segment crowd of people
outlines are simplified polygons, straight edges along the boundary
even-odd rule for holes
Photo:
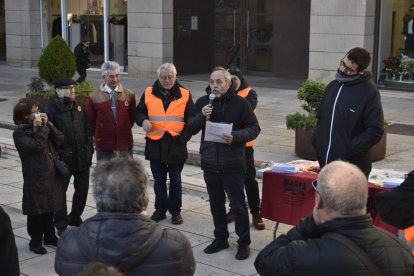
[[[207,189],[214,226],[214,240],[204,250],[204,254],[214,254],[229,247],[228,223],[234,221],[237,237],[236,260],[244,260],[250,257],[250,209],[252,226],[258,230],[266,229],[260,211],[260,197],[254,162],[254,143],[261,130],[256,114],[258,107],[258,93],[250,87],[238,68],[215,67],[211,72],[206,94],[194,102],[190,91],[177,82],[177,70],[171,62],[159,66],[155,82],[144,90],[137,104],[134,92],[120,84],[119,63],[108,61],[101,65],[102,83],[97,90],[89,95],[84,105],[75,96],[75,81],[69,78],[60,78],[54,81],[56,97],[42,114],[39,103],[31,99],[21,99],[14,108],[13,120],[17,127],[12,135],[22,163],[23,182],[23,212],[27,217],[27,231],[30,237],[29,249],[36,254],[48,253],[43,245],[56,246],[55,270],[60,275],[92,275],[93,270],[106,275],[194,275],[195,262],[190,242],[180,231],[161,227],[157,222],[166,219],[169,212],[173,224],[182,224],[182,187],[181,174],[188,155],[186,142],[201,131],[200,152],[201,168]],[[372,220],[366,209],[368,194],[368,176],[371,170],[369,150],[380,138],[383,132],[383,113],[378,89],[371,83],[369,70],[370,56],[365,49],[357,47],[350,50],[340,62],[335,79],[327,87],[317,116],[318,122],[313,139],[321,170],[314,184],[316,194],[313,212],[285,235],[279,236],[261,251],[255,261],[255,269],[262,275],[386,275],[413,275],[414,259],[407,245],[414,240],[402,240],[373,226]],[[133,138],[132,129],[135,123],[145,131],[145,159],[149,161],[154,181],[154,213],[148,217],[145,213],[149,201],[147,189],[148,176],[143,163],[133,158]],[[391,210],[389,206],[399,197],[383,195],[379,203],[378,212],[405,229],[413,225],[412,211],[405,213],[404,222],[396,219],[398,210],[414,207],[414,199]],[[17,253],[8,217],[1,220],[9,223],[6,232],[8,255],[0,251],[0,258],[10,258],[10,275],[18,275]],[[92,173],[93,194],[98,213],[85,221],[81,219],[88,195],[90,170],[93,153],[98,162]],[[67,209],[66,194],[72,175],[74,188],[71,210]],[[79,51],[86,55],[88,41],[83,41]],[[61,160],[67,168],[64,173],[59,168]],[[86,74],[81,67],[79,74],[83,80]],[[228,213],[226,207],[227,198],[230,203]]]

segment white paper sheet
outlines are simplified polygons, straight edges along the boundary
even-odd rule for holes
[[[233,124],[223,123],[217,123],[209,121],[206,122],[206,123],[204,140],[214,142],[225,143],[225,141],[221,138],[223,134],[231,134]]]

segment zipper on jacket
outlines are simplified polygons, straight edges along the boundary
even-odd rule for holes
[[[338,91],[338,93],[335,99],[332,112],[330,128],[329,133],[329,141],[327,150],[325,158],[325,166],[328,162],[328,158],[330,151],[332,140],[332,132],[334,120],[335,111],[336,107],[337,101],[341,93],[342,89],[344,85],[345,84],[342,84]]]

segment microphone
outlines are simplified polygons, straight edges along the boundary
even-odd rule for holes
[[[209,95],[209,105],[211,105],[212,107],[213,102],[216,97],[216,94],[214,92],[216,91],[212,91]],[[209,114],[207,117],[206,115],[206,119],[209,120],[210,118]]]
[[[216,98],[216,95],[213,90],[209,95],[209,104],[212,105],[215,98]]]

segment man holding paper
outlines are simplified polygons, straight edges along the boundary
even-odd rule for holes
[[[215,228],[214,232],[215,240],[203,250],[208,255],[229,247],[228,240],[229,234],[227,226],[225,203],[227,194],[233,210],[235,222],[235,230],[239,238],[236,259],[243,260],[249,257],[250,251],[249,247],[250,241],[249,218],[244,194],[245,148],[245,143],[256,138],[260,132],[260,127],[249,103],[241,97],[235,94],[235,86],[232,82],[230,73],[221,67],[216,67],[211,74],[209,86],[206,90],[208,94],[196,100],[196,115],[191,118],[187,126],[193,135],[202,130],[202,134],[200,146],[201,160],[201,167],[204,172],[204,176],[210,201],[210,206]],[[211,98],[211,102],[209,96],[212,92],[216,96]]]

